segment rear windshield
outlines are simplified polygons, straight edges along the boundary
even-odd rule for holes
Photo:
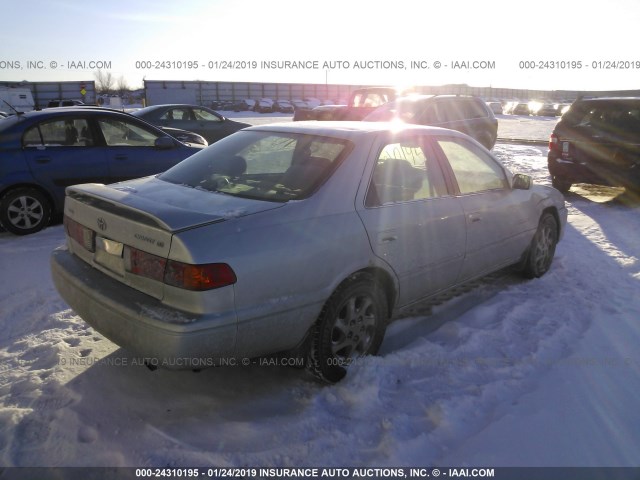
[[[348,140],[304,134],[256,131],[242,131],[228,137],[195,154],[159,176],[161,180],[194,188],[241,197],[280,202],[305,198],[312,194],[330,175],[352,147]]]
[[[591,102],[575,102],[562,118],[562,122],[571,126],[576,126],[593,127],[607,129],[640,130],[640,102],[636,101],[593,101]]]

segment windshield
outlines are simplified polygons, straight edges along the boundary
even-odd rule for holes
[[[348,140],[306,134],[252,131],[243,131],[232,135],[195,154],[158,177],[162,180],[195,188],[241,197],[280,202],[305,198],[312,194],[329,176],[351,148],[351,144]]]

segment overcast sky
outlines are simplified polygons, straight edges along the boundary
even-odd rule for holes
[[[577,1],[539,0],[532,2],[456,0],[438,1],[395,0],[387,2],[332,0],[317,2],[286,0],[183,0],[179,2],[116,0],[97,2],[59,0],[20,2],[2,0],[3,27],[0,31],[0,79],[37,81],[94,80],[95,62],[101,62],[115,77],[124,76],[131,87],[142,86],[143,79],[221,80],[283,82],[422,85],[464,83],[475,86],[541,89],[631,89],[640,87],[640,54],[637,49],[637,30],[640,23],[640,3],[636,0],[610,0],[589,6]],[[305,62],[309,68],[261,68],[263,60]],[[325,68],[324,61],[342,62],[341,68]],[[412,61],[420,61],[420,67],[412,68]]]

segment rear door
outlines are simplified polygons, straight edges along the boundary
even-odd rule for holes
[[[391,139],[380,143],[376,151],[375,162],[364,203],[357,211],[366,228],[373,251],[393,268],[399,280],[400,288],[399,305],[405,305],[446,288],[455,283],[463,262],[466,237],[466,223],[463,209],[459,199],[449,194],[441,168],[429,143],[429,137],[416,135],[403,140]]]
[[[44,120],[26,130],[22,138],[23,153],[33,177],[61,200],[64,195],[64,188],[71,185],[83,183],[103,183],[109,180],[109,172],[105,150],[98,139],[90,118],[80,114]]]

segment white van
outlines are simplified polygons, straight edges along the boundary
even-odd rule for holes
[[[30,89],[26,88],[22,88],[0,87],[0,110],[4,111],[11,114],[18,112],[27,112],[35,109],[35,103]]]

